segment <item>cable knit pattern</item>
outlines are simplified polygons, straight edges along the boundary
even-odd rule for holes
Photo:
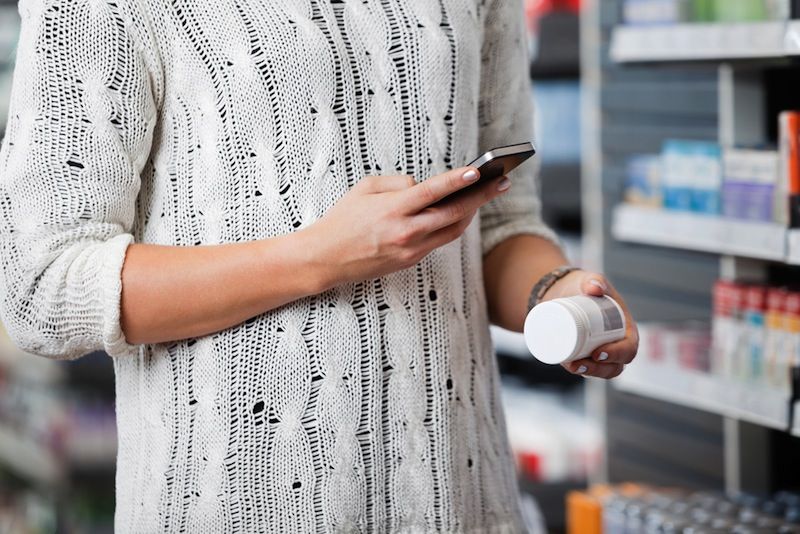
[[[504,239],[521,232],[555,239],[540,220],[534,163],[512,175],[513,191],[486,206],[460,239],[435,251],[412,268],[364,282],[344,285],[272,310],[212,336],[138,347],[126,342],[120,326],[121,267],[131,242],[184,246],[210,245],[281,236],[315,222],[360,179],[369,174],[410,174],[421,182],[433,173],[464,164],[486,149],[532,138],[532,123],[521,0],[218,0],[22,0],[22,25],[7,132],[0,148],[1,315],[11,336],[23,349],[52,358],[73,358],[103,348],[115,359],[119,439],[116,526],[117,532],[452,532],[523,532],[514,473],[499,396],[499,377],[491,346],[482,276],[482,256]]]

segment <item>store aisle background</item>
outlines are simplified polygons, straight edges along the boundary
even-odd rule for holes
[[[742,509],[772,521],[766,510],[781,516],[780,521],[797,521],[800,498],[795,494],[780,504],[772,497],[800,489],[800,422],[790,420],[800,361],[797,298],[798,280],[797,231],[785,212],[791,195],[781,189],[782,173],[800,173],[797,155],[779,147],[779,114],[800,108],[800,68],[796,60],[800,2],[785,0],[604,0],[586,3],[582,17],[585,144],[583,158],[584,235],[588,262],[607,273],[625,296],[641,324],[643,336],[639,357],[623,376],[609,384],[588,383],[588,396],[603,424],[607,454],[600,480],[614,482],[633,481],[728,493]],[[646,506],[640,501],[627,512],[642,519]]]

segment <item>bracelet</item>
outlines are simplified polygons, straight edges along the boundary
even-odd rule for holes
[[[568,274],[574,271],[581,270],[577,267],[571,266],[561,266],[544,275],[534,286],[531,291],[528,301],[528,312],[539,303],[549,289],[558,281],[563,278]]]

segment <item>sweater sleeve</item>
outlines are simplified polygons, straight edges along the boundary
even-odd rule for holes
[[[120,326],[121,270],[128,245],[133,241],[132,231],[141,170],[149,156],[156,111],[146,64],[129,30],[132,19],[120,11],[120,4],[98,0],[32,0],[20,3],[21,27],[6,133],[0,152],[0,314],[12,341],[23,350],[50,358],[73,359],[98,349],[114,356],[135,354],[138,348],[127,343]]]
[[[529,74],[529,58],[525,25],[521,0],[489,0],[485,17],[481,64],[481,84],[479,102],[479,154],[497,147],[533,140],[533,110]],[[511,190],[480,209],[482,250],[484,255],[501,242],[515,235],[524,234],[537,235],[558,243],[555,233],[542,222],[538,180],[538,157],[533,157],[510,174],[512,185]]]

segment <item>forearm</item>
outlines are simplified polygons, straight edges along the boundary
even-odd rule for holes
[[[122,272],[121,323],[126,340],[133,344],[166,342],[205,335],[236,325],[252,317],[300,298],[320,292],[330,286],[331,281],[326,279],[318,261],[310,255],[313,250],[308,232],[299,232],[263,240],[212,246],[181,247],[135,244],[129,245]]]
[[[530,292],[538,280],[553,269],[568,263],[560,248],[547,239],[526,234],[513,237],[504,241],[492,249],[484,258],[483,263],[484,283],[490,320],[495,325],[521,333],[527,313],[527,305]]]

